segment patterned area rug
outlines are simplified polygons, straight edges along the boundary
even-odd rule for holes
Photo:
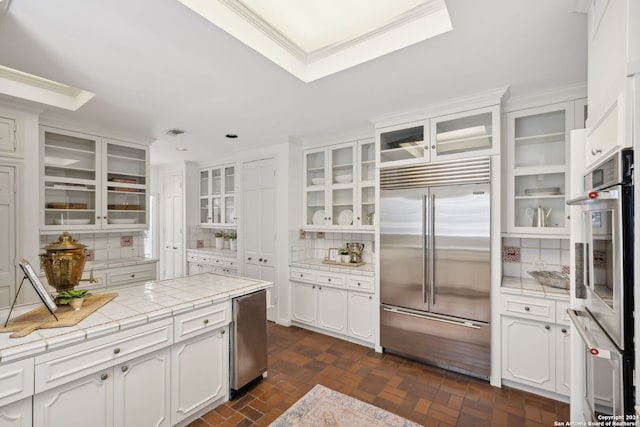
[[[380,408],[350,397],[320,385],[317,385],[293,405],[269,426],[274,427],[281,427],[298,426],[311,427],[320,426],[325,427],[386,426],[419,427],[419,425]]]

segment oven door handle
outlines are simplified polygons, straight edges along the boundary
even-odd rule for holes
[[[619,358],[619,352],[614,353],[610,350],[599,346],[594,338],[587,330],[586,326],[580,317],[590,317],[586,312],[571,309],[567,309],[567,312],[578,333],[588,348],[589,353],[593,356],[611,360],[615,360]],[[610,342],[611,346],[615,348],[614,344]]]

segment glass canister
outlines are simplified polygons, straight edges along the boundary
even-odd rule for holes
[[[50,244],[43,248],[46,252],[40,255],[41,265],[45,272],[49,285],[59,291],[70,290],[74,288],[81,279],[86,259],[86,245],[80,243],[71,237],[68,232],[65,232],[59,236],[58,241]]]

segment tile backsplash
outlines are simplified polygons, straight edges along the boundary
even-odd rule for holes
[[[98,233],[78,233],[74,232],[70,233],[72,237],[80,243],[86,245],[88,250],[92,253],[92,261],[97,262],[102,262],[124,258],[139,257],[145,256],[145,244],[144,239],[145,235],[144,231],[128,231],[124,232]],[[40,248],[44,248],[47,245],[58,241],[59,235],[40,235]]]
[[[339,248],[344,246],[348,243],[355,242],[364,244],[364,250],[362,254],[363,261],[371,264],[374,260],[374,235],[369,233],[350,233],[328,232],[321,233],[308,231],[302,234],[298,229],[289,231],[290,262],[294,262],[306,259],[322,259],[327,257],[329,248]]]
[[[527,271],[539,270],[552,271],[558,271],[568,274],[570,264],[569,239],[544,239],[522,238],[503,238],[502,243],[502,256],[503,276],[516,277],[531,278]]]

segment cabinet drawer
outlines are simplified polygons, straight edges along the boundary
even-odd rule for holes
[[[290,269],[290,280],[295,281],[316,284],[316,273],[312,271],[307,270],[295,269]]]
[[[226,266],[224,267],[233,268],[237,268],[237,261],[233,260],[226,260],[224,264]]]
[[[30,396],[34,394],[34,359],[31,358],[0,366],[0,407]]]
[[[175,317],[174,322],[175,329],[174,334],[175,342],[177,342],[217,329],[226,325],[231,322],[231,311],[230,302],[224,302],[205,307],[191,312],[180,315]]]
[[[144,264],[119,268],[114,271],[109,271],[107,275],[108,281],[108,286],[116,286],[148,281],[155,280],[156,278],[156,266],[154,262],[150,264]]]
[[[344,286],[345,282],[344,276],[335,274],[319,273],[317,283],[320,284],[338,286]]]
[[[518,297],[507,295],[502,295],[502,314],[544,321],[555,322],[556,312],[555,302],[541,299]]]
[[[187,257],[189,263],[190,262],[198,262],[199,260],[199,259],[198,255],[189,254]]]
[[[107,368],[170,345],[173,341],[173,326],[169,318],[164,320],[110,336],[101,338],[42,355],[35,358],[35,392],[37,393],[85,376],[93,373],[101,369]]]
[[[350,288],[366,291],[374,291],[374,282],[372,277],[366,277],[348,276],[346,285]]]

